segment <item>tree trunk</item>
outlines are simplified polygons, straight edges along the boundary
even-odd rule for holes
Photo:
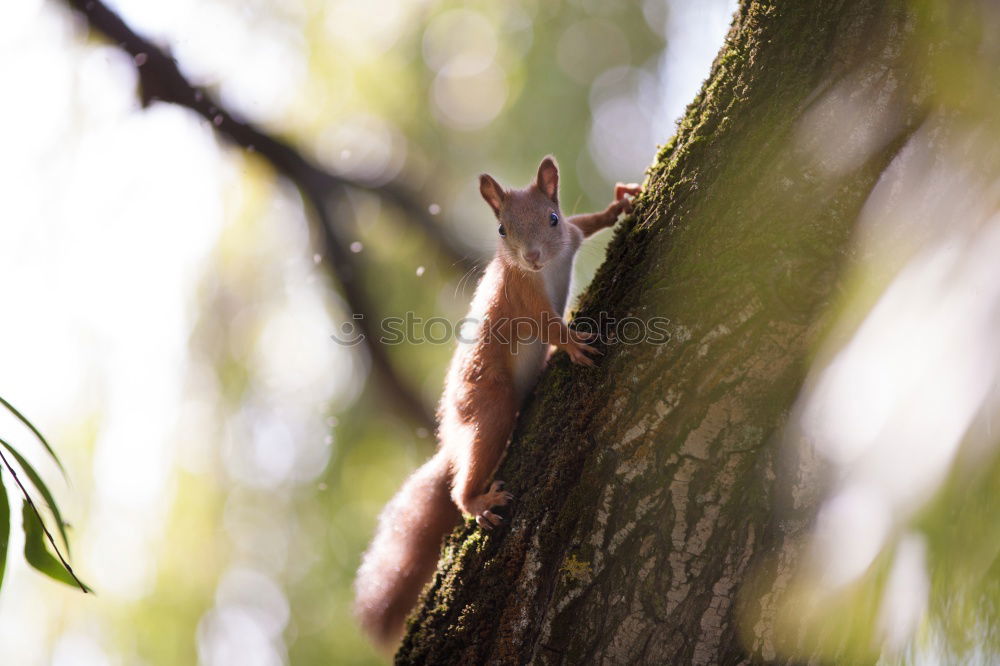
[[[799,552],[795,545],[809,526],[820,489],[820,474],[805,454],[786,456],[779,439],[819,336],[825,331],[859,211],[880,175],[924,116],[921,87],[904,54],[915,23],[905,3],[880,0],[825,2],[743,0],[707,82],[653,165],[634,215],[617,230],[604,264],[583,299],[577,317],[667,317],[672,339],[666,344],[608,344],[597,369],[574,367],[557,354],[523,413],[499,475],[516,495],[510,527],[487,534],[468,524],[449,537],[438,572],[421,603],[396,658],[399,663],[626,663],[727,664],[791,660],[773,633],[778,596]],[[877,137],[844,159],[809,141],[846,129]],[[824,103],[843,92],[861,105],[848,125]]]

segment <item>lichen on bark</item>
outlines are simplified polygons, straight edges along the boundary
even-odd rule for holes
[[[487,534],[467,523],[448,538],[437,573],[415,613],[396,659],[398,663],[649,663],[722,664],[781,660],[771,635],[774,595],[744,586],[752,570],[759,580],[775,581],[794,563],[788,547],[810,520],[811,502],[784,503],[782,497],[815,495],[807,470],[778,455],[777,442],[819,336],[827,325],[855,221],[870,189],[922,117],[923,105],[902,54],[910,20],[906,4],[873,0],[822,2],[744,0],[707,81],[651,167],[633,215],[619,225],[603,265],[580,302],[577,317],[666,317],[672,336],[667,345],[609,343],[597,369],[574,367],[557,354],[522,413],[499,475],[516,495],[509,527]],[[819,97],[849,76],[864,84],[874,76],[891,77],[895,90],[884,142],[847,170],[830,174],[799,143],[796,129]]]

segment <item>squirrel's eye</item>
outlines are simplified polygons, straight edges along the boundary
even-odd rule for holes
[[[550,226],[554,226],[553,227],[557,225],[559,221],[559,217],[558,216],[555,212],[551,212],[550,215]]]
[[[506,235],[506,231],[503,225],[498,226],[498,232],[501,237],[505,237]]]

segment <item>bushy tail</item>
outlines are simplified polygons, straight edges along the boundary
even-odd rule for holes
[[[458,522],[460,514],[450,497],[448,464],[443,456],[437,454],[416,471],[382,511],[374,539],[363,557],[355,583],[355,612],[362,627],[374,642],[383,647],[391,647],[401,636],[406,617],[415,604],[423,587],[435,570],[443,538]]]

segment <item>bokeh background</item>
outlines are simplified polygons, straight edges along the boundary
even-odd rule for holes
[[[435,445],[428,432],[393,413],[372,389],[364,350],[336,345],[330,337],[351,315],[321,269],[299,192],[259,158],[219,140],[208,121],[169,103],[140,106],[134,62],[119,49],[89,35],[82,20],[52,0],[20,0],[5,7],[0,27],[0,171],[1,395],[11,400],[46,432],[67,465],[69,484],[43,456],[29,456],[43,470],[72,526],[75,568],[98,593],[88,597],[42,577],[23,564],[16,524],[0,606],[0,659],[3,664],[97,666],[124,664],[240,665],[381,663],[356,631],[350,613],[351,579],[381,506]],[[372,186],[403,179],[475,263],[491,254],[495,231],[492,216],[477,194],[476,175],[485,170],[513,186],[527,183],[545,152],[560,159],[563,210],[579,213],[606,206],[615,180],[638,180],[702,81],[723,40],[735,0],[593,0],[459,3],[430,0],[118,0],[108,3],[137,31],[169,49],[189,79],[212,90],[226,107],[290,142],[333,172]],[[474,288],[476,274],[443,259],[428,239],[374,194],[353,190],[344,219],[382,315],[461,318]],[[425,344],[392,347],[391,359],[429,405],[437,399],[451,347]],[[577,284],[584,285],[603,255],[604,236],[588,243],[578,261]],[[32,453],[31,437],[5,415],[0,420],[3,436]]]

